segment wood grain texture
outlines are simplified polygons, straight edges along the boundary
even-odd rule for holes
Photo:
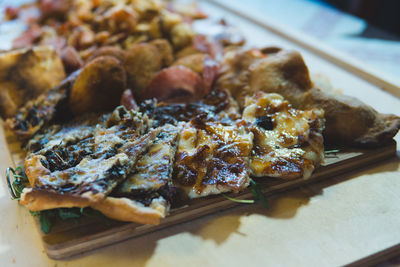
[[[184,206],[171,211],[169,215],[157,226],[111,221],[106,222],[92,219],[83,218],[76,223],[61,221],[57,222],[52,228],[50,233],[41,235],[48,256],[53,259],[63,259],[81,253],[128,239],[156,231],[173,225],[192,220],[211,213],[232,207],[239,204],[219,195],[198,199],[192,200]],[[256,180],[263,188],[263,193],[267,196],[292,189],[298,187],[342,174],[353,170],[362,168],[392,157],[396,154],[396,143],[394,142],[386,146],[372,150],[367,150],[343,148],[339,148],[339,152],[335,154],[328,154],[324,164],[314,172],[312,176],[308,180],[299,179],[287,181],[271,178],[257,178]],[[17,166],[23,164],[24,155],[24,151],[20,149],[21,145],[8,130],[4,130],[10,153],[15,165]],[[244,191],[238,194],[233,194],[229,196],[239,199],[254,199],[250,187]],[[38,224],[38,232],[40,228]]]

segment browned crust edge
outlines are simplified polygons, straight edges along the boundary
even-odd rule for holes
[[[30,188],[25,188],[21,195],[20,204],[26,206],[29,210],[34,211],[38,211],[59,208],[67,208],[78,207],[82,208],[90,205],[90,201],[88,198],[77,196],[65,194],[62,195],[58,193],[49,191]]]
[[[101,212],[108,217],[116,220],[146,224],[158,225],[160,223],[160,219],[165,217],[167,211],[167,207],[159,203],[150,207],[146,207],[133,200],[127,198],[123,198],[107,197],[103,201],[96,203],[92,204],[91,207]]]

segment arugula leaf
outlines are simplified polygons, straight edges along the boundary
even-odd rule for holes
[[[227,199],[234,202],[248,204],[252,204],[256,201],[252,200],[247,200],[232,198],[224,194],[221,195],[223,196]]]
[[[63,220],[65,220],[73,218],[78,218],[82,215],[79,208],[59,208],[58,211],[58,216]]]
[[[85,208],[60,208],[48,210],[38,211],[30,211],[30,214],[35,217],[38,217],[40,224],[41,230],[46,234],[50,232],[53,221],[58,219],[65,220],[72,220],[76,223],[78,222],[77,219],[83,217],[100,220],[108,224],[112,221],[100,212],[89,207]],[[19,200],[22,192],[25,187],[29,185],[29,181],[22,166],[19,166],[15,169],[8,167],[6,173],[10,191],[13,199]],[[13,177],[12,181],[10,178],[11,174]]]
[[[257,200],[258,199],[261,202],[264,208],[268,208],[267,202],[265,197],[262,192],[261,185],[260,185],[253,180],[250,181],[252,187],[251,189],[253,194]]]
[[[48,214],[44,212],[40,212],[39,217],[39,218],[41,229],[44,233],[48,234],[50,232],[51,226],[51,222],[49,214]]]
[[[84,217],[91,219],[97,219],[101,221],[106,224],[110,224],[111,220],[104,215],[104,214],[89,207],[85,208],[60,208],[40,211],[36,212],[30,211],[31,215],[39,218],[40,226],[42,231],[47,234],[49,233],[54,222],[58,219],[65,221],[71,221],[75,223],[79,223],[77,219]]]

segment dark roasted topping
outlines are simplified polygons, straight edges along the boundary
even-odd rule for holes
[[[270,116],[261,116],[256,118],[256,125],[264,129],[265,130],[273,130],[274,128],[274,121],[272,117]]]
[[[229,106],[229,96],[227,92],[218,90],[214,90],[207,95],[200,101],[184,104],[176,104],[156,103],[155,100],[149,100],[145,101],[140,104],[140,111],[148,115],[154,120],[153,125],[154,128],[167,124],[167,123],[175,125],[179,122],[187,122],[199,115],[205,116],[209,119],[216,119],[217,115]]]

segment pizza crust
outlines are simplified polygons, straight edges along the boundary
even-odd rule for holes
[[[41,176],[50,175],[50,170],[46,168],[42,165],[41,160],[45,160],[46,158],[42,155],[35,155],[31,157],[27,157],[24,164],[25,164],[25,172],[30,184],[32,187],[37,184],[39,179]]]
[[[99,211],[108,217],[117,220],[121,221],[134,222],[145,224],[151,224],[156,225],[160,223],[160,219],[165,217],[167,213],[168,206],[165,200],[161,197],[153,200],[150,206],[147,207],[140,203],[136,201],[126,198],[122,198],[108,197],[101,201],[90,206]]]
[[[21,194],[21,198],[19,203],[25,206],[32,211],[38,211],[59,208],[70,208],[77,207],[81,208],[89,206],[90,202],[89,198],[83,196],[71,195],[64,194],[64,195],[58,194],[60,193],[30,188],[25,188]]]

